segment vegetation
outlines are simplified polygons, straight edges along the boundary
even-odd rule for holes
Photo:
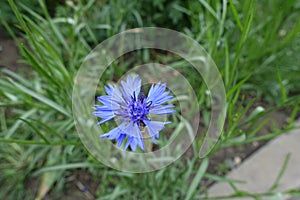
[[[208,180],[223,182],[230,182],[233,187],[236,182],[207,172],[211,156],[222,148],[233,146],[242,146],[250,142],[271,139],[293,128],[293,123],[299,110],[300,96],[299,74],[300,32],[300,3],[296,0],[281,1],[253,0],[238,1],[232,0],[215,1],[209,0],[158,0],[150,1],[127,0],[121,1],[89,0],[67,1],[56,4],[54,8],[49,9],[43,0],[33,1],[16,2],[12,0],[0,3],[0,18],[3,26],[15,41],[22,57],[21,62],[28,66],[28,73],[1,69],[0,89],[0,182],[1,188],[0,199],[27,199],[42,198],[49,190],[53,199],[57,199],[68,189],[66,185],[68,177],[80,169],[91,177],[91,182],[98,182],[95,192],[96,199],[198,199],[205,196],[206,187],[204,182]],[[228,105],[226,124],[219,141],[209,156],[200,160],[197,153],[179,160],[167,167],[158,171],[141,174],[132,174],[116,171],[103,165],[86,151],[76,132],[72,115],[72,90],[74,78],[86,55],[100,42],[124,30],[144,26],[153,26],[170,28],[184,33],[190,36],[202,45],[212,57],[221,72],[226,90]],[[164,52],[142,51],[136,53],[135,59],[114,63],[105,74],[107,80],[115,80],[132,67],[148,59],[159,62],[168,62],[169,55]],[[273,110],[288,110],[289,120],[283,129],[276,129],[266,135],[260,136],[256,134],[267,122],[265,116]],[[197,92],[198,102],[204,119],[203,124],[207,129],[210,113],[210,100],[204,96],[207,89],[204,83]],[[245,196],[256,198],[276,196],[273,190],[264,194],[248,194],[237,191],[231,198]],[[198,77],[178,67],[193,86],[197,83]],[[201,138],[192,147],[192,152],[198,152],[201,146]],[[269,103],[270,107],[258,107],[257,102]],[[281,192],[300,195],[299,190]],[[35,189],[30,188],[30,183],[39,182]],[[179,62],[171,64],[174,68],[185,63]],[[118,70],[117,65],[125,66],[122,71]],[[99,82],[101,87],[108,83]],[[84,199],[89,196],[85,193]]]

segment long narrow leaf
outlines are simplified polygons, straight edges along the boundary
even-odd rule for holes
[[[49,106],[53,108],[59,112],[65,115],[70,117],[72,115],[69,112],[59,105],[51,100],[40,94],[23,86],[17,83],[11,79],[9,79],[11,83],[17,87],[18,88],[23,92],[33,97]]]
[[[20,120],[24,122],[34,130],[36,134],[37,134],[48,144],[50,144],[50,141],[43,135],[44,134],[40,132],[37,127],[36,127],[31,123],[28,121],[24,119],[20,118]]]
[[[187,200],[191,199],[196,189],[205,173],[208,166],[209,162],[208,158],[204,158],[206,159],[203,159],[202,163],[192,182],[187,192],[187,194],[185,198],[185,200]]]

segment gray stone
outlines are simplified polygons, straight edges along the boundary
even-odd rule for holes
[[[288,154],[290,154],[290,159],[286,169],[279,183],[278,188],[274,191],[283,191],[291,189],[300,188],[300,129],[296,129],[279,136],[269,142],[247,159],[237,168],[230,172],[226,177],[232,179],[245,181],[245,183],[236,183],[235,186],[240,190],[252,193],[265,193],[272,187],[279,173]],[[213,197],[234,194],[233,190],[228,183],[217,183],[208,190],[209,197]],[[288,196],[284,196],[278,193],[278,198],[271,198],[274,199],[288,199]],[[300,120],[294,124],[300,126]],[[244,200],[254,198],[239,198]]]

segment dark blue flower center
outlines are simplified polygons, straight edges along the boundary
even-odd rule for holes
[[[128,110],[130,119],[135,123],[138,123],[136,124],[140,125],[141,121],[149,119],[147,118],[147,114],[149,114],[149,110],[151,105],[151,102],[146,103],[145,98],[143,91],[140,97],[136,97],[135,92],[134,93],[128,106]]]

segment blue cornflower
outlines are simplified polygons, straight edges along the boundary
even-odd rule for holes
[[[103,104],[101,105],[96,105],[94,115],[103,119],[97,123],[101,124],[115,118],[119,126],[104,134],[99,138],[103,139],[116,140],[118,148],[122,145],[126,137],[127,141],[124,147],[124,151],[130,146],[132,151],[136,151],[137,144],[142,150],[145,150],[144,143],[141,131],[142,128],[146,127],[153,142],[156,143],[156,139],[159,138],[159,132],[163,129],[165,124],[170,122],[151,121],[148,116],[149,114],[156,115],[166,115],[176,112],[171,108],[175,107],[171,104],[163,105],[174,97],[169,95],[170,91],[166,91],[166,84],[157,83],[152,85],[146,98],[144,92],[140,92],[141,88],[141,80],[138,75],[133,79],[128,75],[126,81],[121,81],[120,88],[115,85],[110,84],[104,87],[107,95],[97,97],[97,100]]]

